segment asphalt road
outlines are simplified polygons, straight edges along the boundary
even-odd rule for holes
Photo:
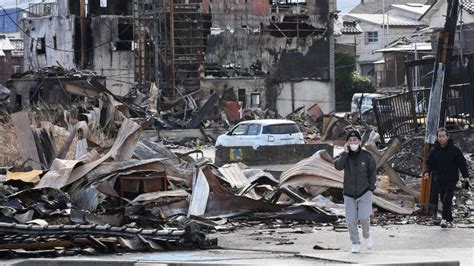
[[[393,265],[474,265],[474,229],[456,227],[442,230],[439,226],[408,225],[372,226],[372,235],[375,245],[374,249],[370,251],[363,248],[361,254],[350,254],[350,244],[347,232],[335,231],[332,226],[293,225],[289,228],[270,228],[262,224],[229,231],[213,233],[208,236],[218,238],[219,249],[207,250],[142,253],[133,253],[87,257],[83,256],[66,257],[57,259],[36,259],[4,261],[3,263],[18,265],[110,265],[118,266],[123,265],[192,265],[213,264],[228,265],[232,264],[287,265],[303,264],[308,265],[334,265],[351,263],[362,264]],[[316,245],[324,249],[312,249]]]

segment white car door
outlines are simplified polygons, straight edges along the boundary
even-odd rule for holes
[[[226,136],[226,140],[224,144],[224,146],[231,146],[229,147],[236,146],[244,146],[243,144],[244,142],[242,138],[246,133],[248,128],[248,124],[244,123],[246,124],[240,124],[233,128],[228,136]]]
[[[259,136],[261,128],[260,124],[253,123],[248,125],[246,133],[240,136],[240,143],[242,143],[243,144],[239,146],[251,146],[255,149],[260,146],[259,140]]]

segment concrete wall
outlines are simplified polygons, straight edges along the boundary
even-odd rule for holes
[[[312,80],[306,80],[308,81],[294,82],[286,82],[280,85],[281,91],[277,98],[277,108],[279,115],[284,116],[292,112],[297,108],[303,106],[307,109],[315,103],[318,103],[324,113],[328,113],[335,110],[335,97],[334,92],[331,88],[331,84],[327,82],[316,81]]]
[[[260,90],[261,86],[266,86],[262,92],[261,108],[271,107],[266,103],[275,103],[279,113],[285,115],[291,112],[292,107],[287,105],[289,99],[293,99],[298,108],[301,103],[320,103],[325,111],[331,111],[335,109],[334,88],[334,42],[331,28],[333,23],[329,13],[336,11],[335,0],[316,0],[306,1],[306,5],[294,6],[271,6],[267,0],[232,1],[215,0],[205,1],[205,5],[210,7],[209,12],[212,16],[212,26],[211,33],[208,37],[205,59],[205,63],[223,66],[232,64],[244,70],[249,68],[255,63],[260,62],[264,76],[258,77],[259,81],[256,90]],[[309,16],[302,26],[316,29],[313,33],[307,36],[302,33],[296,31],[296,23],[286,23],[295,18],[295,14],[303,14]],[[253,81],[238,79],[237,83],[233,85],[226,81],[228,87],[250,87],[254,86]],[[294,84],[295,93],[291,94],[292,89],[290,84]],[[279,27],[287,27],[282,33]],[[215,84],[221,82],[211,81],[205,81]],[[268,95],[274,92],[278,95]]]
[[[251,0],[247,1],[233,0],[227,1],[215,0],[209,3],[213,29],[208,37],[208,42],[205,59],[206,63],[215,63],[219,65],[233,64],[247,69],[258,60],[262,62],[262,71],[268,73],[277,71],[280,77],[289,79],[294,78],[330,79],[329,70],[329,44],[332,37],[331,25],[329,13],[335,10],[335,0],[309,0],[305,5],[280,8],[272,7],[267,0]],[[300,28],[316,30],[312,34],[302,31],[297,34],[296,23],[289,23],[295,19],[294,14],[305,14],[308,19],[300,23]]]
[[[31,18],[23,21],[23,27],[29,34],[32,38],[25,36],[24,49],[24,69],[25,71],[38,69],[53,65],[57,65],[57,62],[65,68],[72,69],[76,67],[74,60],[74,29],[75,31],[74,17],[47,16],[49,17]],[[37,45],[39,38],[44,38],[46,46],[44,54],[38,54]],[[54,38],[56,38],[56,47],[55,45]]]
[[[13,73],[12,64],[12,54],[10,50],[1,50],[0,51],[2,51],[3,55],[0,55],[0,84],[5,84],[6,80],[10,78],[11,74]]]
[[[87,68],[107,77],[107,88],[114,93],[118,95],[125,95],[134,84],[134,61],[133,50],[116,50],[116,43],[119,39],[118,23],[131,22],[131,17],[119,16],[99,16],[91,18],[91,48],[86,48],[87,58]],[[25,29],[28,30],[33,39],[25,36],[24,59],[24,70],[35,70],[54,65],[60,64],[67,69],[72,69],[79,68],[79,62],[76,62],[74,51],[80,51],[74,47],[75,39],[75,16],[65,16],[67,17],[57,16],[36,18],[32,18],[24,21]],[[46,49],[44,54],[40,54],[36,48],[39,38],[45,38]]]
[[[293,111],[297,108],[303,106],[307,108],[316,103],[322,108],[323,112],[328,113],[335,110],[335,92],[333,86],[330,82],[309,80],[298,82],[285,82],[279,85],[276,105],[279,115],[285,116]],[[200,95],[201,105],[208,99],[211,89],[222,95],[225,89],[232,89],[237,97],[239,89],[245,89],[247,98],[247,106],[242,108],[252,109],[250,105],[250,97],[252,93],[260,93],[261,98],[260,108],[264,110],[267,100],[265,90],[265,80],[262,78],[258,79],[202,79],[201,86],[202,91]]]
[[[262,71],[267,73],[277,71],[282,78],[299,78],[330,79],[329,72],[329,65],[330,61],[329,52],[330,47],[329,40],[332,37],[319,35],[302,38],[280,38],[274,37],[268,34],[254,33],[246,29],[239,28],[232,31],[226,30],[219,34],[209,36],[205,59],[207,63],[216,63],[219,65],[226,65],[233,64],[247,69],[258,60],[262,63]]]
[[[335,38],[335,43],[338,44],[342,44],[347,45],[356,46],[359,42],[364,36],[364,33],[360,33],[362,34],[351,35],[347,34],[343,34]],[[358,50],[355,47],[354,51]]]
[[[107,78],[107,88],[114,93],[118,95],[125,95],[134,84],[134,65],[135,63],[133,50],[116,50],[117,45],[116,43],[119,39],[118,23],[132,22],[131,17],[120,16],[100,16],[91,18],[91,25],[93,41],[93,47],[96,47],[93,52],[93,57],[92,70]]]
[[[215,158],[215,165],[222,165],[228,163],[232,163],[241,162],[247,165],[257,165],[280,164],[296,163],[311,156],[316,152],[323,149],[327,151],[332,158],[334,150],[332,145],[326,144],[295,144],[293,145],[269,146],[261,146],[257,149],[253,149],[253,147],[244,146],[234,147],[226,147],[220,146],[216,147]]]

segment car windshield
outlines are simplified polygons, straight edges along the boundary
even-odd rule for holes
[[[231,134],[234,135],[243,135],[245,134],[247,130],[248,124],[239,124],[241,125],[237,125],[232,131]]]
[[[297,125],[295,124],[275,124],[273,125],[268,125],[263,127],[262,134],[286,134],[299,133],[300,131]]]

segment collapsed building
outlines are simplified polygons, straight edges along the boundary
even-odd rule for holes
[[[91,0],[85,6],[83,1],[58,0],[57,14],[23,20],[23,27],[30,38],[25,38],[25,70],[35,70],[58,64],[67,69],[87,69],[107,78],[106,87],[116,95],[126,95],[135,84],[156,83],[163,97],[173,98],[191,95],[197,105],[202,105],[216,92],[223,101],[238,102],[242,109],[268,109],[284,116],[303,106],[307,108],[317,102],[324,112],[332,112],[335,106],[334,87],[334,45],[332,23],[336,10],[335,0],[285,1],[269,1],[265,0],[237,1],[182,0],[162,1],[138,0],[103,1]]]

